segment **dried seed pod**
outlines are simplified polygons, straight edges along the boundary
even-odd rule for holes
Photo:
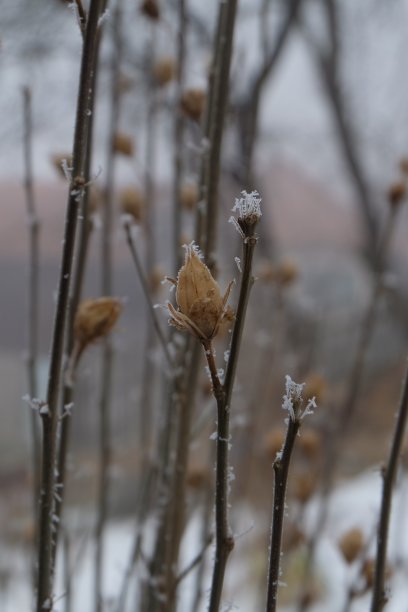
[[[141,12],[147,17],[156,22],[160,17],[160,12],[159,5],[157,0],[144,0],[140,7]]]
[[[272,460],[275,460],[276,454],[282,450],[285,438],[285,433],[283,429],[279,428],[273,428],[266,434],[265,439],[265,450]]]
[[[188,331],[201,340],[210,340],[216,336],[221,322],[225,317],[228,297],[233,283],[230,283],[223,297],[218,285],[207,266],[203,263],[199,249],[191,242],[189,245],[185,245],[186,251],[185,262],[178,274],[177,281],[173,281],[176,286],[176,298],[178,309],[177,311],[170,302],[167,306],[171,316],[170,323],[179,329]]]
[[[175,78],[176,72],[176,64],[173,58],[169,57],[164,57],[157,61],[153,66],[152,72],[155,80],[159,86],[164,86],[171,82]]]
[[[298,447],[302,452],[308,459],[313,460],[319,457],[321,449],[321,438],[320,434],[316,431],[312,429],[303,427],[300,436],[298,443]],[[307,399],[311,399],[314,396],[308,397]]]
[[[295,475],[292,483],[293,489],[293,493],[296,500],[303,504],[307,503],[310,499],[315,491],[316,490],[317,480],[315,475],[308,472],[309,473],[304,473]]]
[[[317,403],[321,403],[324,398],[327,388],[327,384],[324,378],[320,375],[316,373],[312,373],[306,380],[305,391],[305,397],[307,400],[311,399],[315,397]]]
[[[344,558],[347,563],[350,564],[357,559],[363,548],[364,544],[364,536],[362,530],[358,528],[353,528],[344,533],[338,542],[338,547]]]
[[[180,101],[180,105],[183,112],[191,119],[198,122],[201,118],[205,106],[206,96],[204,90],[197,88],[192,88],[185,91],[182,95]]]
[[[408,175],[408,158],[406,157],[405,157],[400,160],[400,164],[399,164],[401,172],[406,175]]]
[[[117,133],[114,137],[112,145],[114,151],[119,154],[129,157],[133,156],[134,152],[134,145],[133,140],[128,134],[122,133]]]
[[[206,468],[197,466],[189,469],[187,473],[186,479],[186,483],[189,488],[196,490],[200,490],[208,484],[208,472]]]
[[[277,281],[280,285],[285,286],[289,286],[298,279],[299,273],[297,265],[292,261],[288,259],[282,261],[277,269]]]
[[[86,300],[80,303],[75,316],[74,325],[74,337],[81,350],[94,341],[106,336],[112,329],[117,321],[123,307],[122,303],[119,299],[108,297],[102,297],[97,299]]]
[[[140,223],[143,217],[144,201],[142,193],[136,188],[132,187],[127,187],[120,192],[120,206],[122,214],[127,214],[131,216],[136,223]]]
[[[190,211],[194,210],[198,201],[199,195],[197,185],[192,183],[187,183],[182,186],[180,193],[180,201],[183,208]]]
[[[398,207],[402,202],[406,195],[406,187],[405,183],[401,181],[402,182],[397,182],[390,186],[388,193],[388,201],[391,207],[394,208]]]

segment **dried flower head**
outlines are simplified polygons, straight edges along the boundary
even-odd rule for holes
[[[401,172],[406,175],[408,175],[408,158],[406,157],[401,158],[401,159],[399,164]]]
[[[164,86],[171,82],[175,78],[176,72],[176,64],[173,58],[169,57],[163,57],[156,62],[153,66],[152,72],[155,80],[159,86]]]
[[[138,223],[142,220],[143,216],[144,202],[143,196],[139,190],[133,187],[129,187],[122,190],[120,194],[120,207],[122,213],[130,215],[135,222]]]
[[[285,433],[283,429],[279,428],[273,428],[266,434],[265,439],[265,450],[272,460],[275,460],[277,453],[281,451],[283,447],[285,439]]]
[[[396,208],[401,204],[404,199],[406,195],[406,187],[405,182],[401,181],[395,183],[389,188],[388,195],[388,200],[391,207]]]
[[[185,91],[182,95],[180,101],[180,105],[183,112],[191,119],[198,122],[201,118],[204,109],[206,97],[204,90],[197,88],[192,88]]]
[[[118,299],[109,297],[103,297],[96,299],[83,301],[79,306],[74,321],[74,336],[76,341],[82,350],[89,344],[107,335],[113,328],[123,308],[122,302]]]
[[[364,536],[362,530],[359,528],[352,528],[343,534],[343,535],[338,542],[338,547],[346,562],[350,564],[357,559],[363,548],[364,544]]]
[[[230,220],[235,226],[243,238],[254,235],[253,234],[254,229],[262,214],[260,206],[262,199],[257,191],[253,191],[249,194],[245,190],[241,192],[242,198],[235,198],[235,204],[231,211],[238,213],[238,217],[231,216]]]
[[[317,479],[315,474],[309,472],[295,475],[292,481],[293,490],[293,494],[296,500],[302,504],[305,504],[309,501],[316,489],[317,483]]]
[[[197,185],[193,183],[186,183],[181,187],[180,197],[180,201],[183,208],[190,211],[195,209],[199,197]]]
[[[140,9],[143,14],[150,19],[155,21],[160,18],[160,12],[159,5],[157,0],[144,0],[141,4]]]
[[[308,428],[302,428],[302,432],[299,439],[298,445],[303,454],[306,458],[310,460],[314,460],[320,456],[321,448],[321,436],[316,430]]]
[[[178,310],[170,303],[166,305],[171,316],[169,322],[178,329],[188,331],[202,341],[208,341],[216,336],[221,322],[225,318],[227,311],[227,302],[233,282],[229,284],[224,296],[222,296],[218,285],[207,266],[203,262],[198,248],[193,242],[188,245],[184,245],[186,250],[185,262],[178,274],[177,281],[169,279],[176,287],[176,298]]]
[[[114,151],[125,156],[129,157],[133,156],[134,152],[134,145],[132,137],[127,134],[121,133],[117,133],[114,137],[112,145]]]

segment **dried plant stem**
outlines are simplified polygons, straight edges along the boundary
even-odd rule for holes
[[[300,419],[289,417],[286,437],[282,452],[275,460],[273,466],[275,477],[274,489],[272,529],[271,534],[267,597],[266,612],[275,612],[277,604],[277,597],[280,575],[281,547],[285,509],[285,504],[286,490],[290,461],[296,438],[300,425]]]
[[[93,75],[97,62],[97,45],[98,23],[104,4],[104,0],[91,0],[83,50],[73,151],[73,169],[70,183],[64,232],[64,239],[51,348],[47,395],[47,409],[41,414],[43,430],[41,486],[39,520],[37,612],[41,612],[45,609],[52,609],[52,590],[53,580],[52,549],[55,471],[58,417],[58,404],[65,333],[66,329],[70,281],[74,251],[78,211],[78,205],[84,185],[84,174],[87,143],[89,132],[89,114],[93,112],[94,93],[92,89]]]
[[[384,588],[387,552],[389,523],[390,519],[393,490],[405,431],[408,412],[408,370],[407,368],[402,392],[395,429],[391,446],[388,464],[383,474],[383,488],[381,504],[380,518],[377,537],[377,549],[375,573],[372,602],[371,607],[371,612],[381,612],[386,604],[387,600]]]
[[[132,224],[125,221],[124,228],[127,242],[137,271],[151,319],[158,338],[169,366],[172,366],[172,358],[170,354],[167,341],[162,330],[153,304],[151,298],[147,281],[144,274],[143,269],[132,234]]]
[[[217,30],[216,49],[213,82],[213,86],[208,103],[211,104],[209,130],[209,142],[207,174],[205,184],[205,201],[206,227],[204,252],[209,269],[214,270],[215,262],[214,256],[216,245],[218,198],[218,188],[220,169],[222,138],[224,129],[229,89],[229,80],[235,20],[237,5],[237,0],[228,0],[224,3],[220,3],[219,16],[219,26]]]
[[[202,508],[201,539],[203,546],[209,536],[211,527],[212,507],[212,492],[209,486],[205,492],[205,497]],[[196,612],[199,608],[202,596],[205,568],[204,557],[198,568],[195,582],[193,602],[192,603],[191,612]]]
[[[248,236],[244,239],[243,248],[243,271],[235,323],[232,335],[229,355],[224,384],[220,381],[216,367],[211,342],[202,342],[213,385],[213,393],[217,403],[217,419],[216,480],[215,503],[215,528],[216,540],[215,557],[210,598],[209,612],[217,612],[220,606],[225,572],[228,557],[234,545],[234,540],[229,527],[228,493],[229,483],[229,447],[230,443],[229,422],[232,394],[246,312],[250,291],[254,280],[252,276],[252,259],[257,240],[253,233],[255,227],[252,227]]]
[[[31,90],[26,86],[23,90],[24,118],[24,164],[25,172],[24,185],[26,196],[26,214],[29,239],[28,306],[28,342],[26,362],[27,368],[28,391],[30,398],[36,398],[38,394],[37,377],[38,345],[39,303],[39,222],[35,202],[33,183],[32,156],[32,131]],[[33,485],[33,509],[35,520],[37,519],[37,510],[40,476],[40,444],[37,415],[31,410],[31,420]],[[34,542],[37,539],[35,535]]]
[[[111,459],[110,405],[111,399],[113,357],[113,351],[110,338],[105,338],[103,343],[101,371],[101,384],[99,404],[99,439],[97,511],[95,534],[95,595],[94,600],[95,612],[103,612],[103,587],[104,533],[108,510],[109,484],[109,470]],[[112,245],[113,225],[113,202],[115,174],[115,154],[114,141],[117,130],[120,108],[120,68],[122,52],[121,15],[121,1],[117,0],[113,17],[113,47],[111,69],[112,84],[111,111],[109,134],[105,191],[102,218],[101,264],[102,268],[101,291],[104,296],[112,296],[112,283],[113,261]]]
[[[176,275],[181,266],[181,240],[182,220],[180,200],[180,194],[183,166],[182,162],[183,156],[183,144],[185,121],[183,114],[178,108],[175,113],[174,124],[174,164],[173,187],[173,239],[174,261],[174,275]],[[180,99],[184,86],[186,39],[187,33],[187,27],[186,4],[185,0],[178,0],[177,68],[177,94]]]

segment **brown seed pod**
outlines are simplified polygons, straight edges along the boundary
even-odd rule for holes
[[[151,20],[156,21],[160,18],[160,12],[159,5],[157,0],[144,0],[141,4],[140,9],[143,14]]]
[[[180,101],[180,106],[185,115],[191,119],[198,122],[200,121],[205,106],[206,96],[204,90],[197,88],[192,88],[185,91],[182,95]]]
[[[306,400],[312,399],[314,396],[317,404],[320,404],[324,399],[327,387],[327,384],[324,378],[320,375],[316,373],[311,373],[306,380],[304,395]]]
[[[186,479],[186,483],[188,487],[194,490],[199,490],[205,487],[208,483],[208,472],[206,468],[197,466],[189,469],[187,473]]]
[[[299,438],[298,445],[299,448],[306,458],[310,460],[314,460],[320,455],[321,447],[321,438],[320,434],[316,431],[309,428],[303,427]]]
[[[100,297],[102,298],[86,300],[80,303],[77,310],[74,321],[74,337],[81,351],[89,344],[105,336],[112,330],[118,319],[123,307],[122,303],[119,299],[108,297]]]
[[[128,134],[122,133],[117,133],[114,137],[112,145],[113,149],[116,153],[121,154],[128,157],[132,157],[134,153],[134,146],[133,139]]]
[[[152,72],[155,80],[159,86],[164,86],[171,82],[175,78],[176,72],[176,64],[173,58],[169,57],[163,57],[156,62],[153,66]]]
[[[390,186],[388,193],[388,201],[391,207],[395,208],[399,206],[405,198],[406,194],[406,187],[405,183],[401,181],[402,182],[397,182]]]
[[[221,322],[227,314],[227,302],[233,282],[230,283],[224,295],[222,296],[218,285],[207,266],[203,262],[199,251],[193,242],[186,247],[185,262],[178,274],[177,281],[173,281],[176,286],[176,298],[178,310],[169,302],[167,306],[170,314],[170,323],[179,329],[188,331],[201,340],[210,340],[216,336]]]
[[[142,194],[137,188],[131,187],[127,187],[120,192],[120,208],[122,213],[130,215],[136,223],[140,223],[143,217],[144,203],[144,199]]]
[[[315,475],[311,473],[307,472],[308,473],[297,474],[294,476],[292,484],[293,488],[293,494],[296,500],[302,504],[304,504],[308,502],[312,496],[316,489],[317,483],[317,479]]]
[[[266,434],[264,443],[265,449],[268,454],[272,460],[275,460],[276,454],[282,450],[285,438],[285,433],[283,429],[279,428],[273,428]]]
[[[185,183],[182,187],[180,193],[180,202],[182,207],[187,210],[190,211],[194,210],[198,201],[199,195],[197,185],[192,183]]]
[[[353,528],[344,533],[338,542],[338,547],[344,558],[347,563],[350,564],[357,559],[363,548],[364,544],[364,536],[362,530],[358,528]]]

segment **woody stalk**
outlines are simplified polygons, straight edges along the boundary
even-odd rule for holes
[[[235,318],[232,308],[227,304],[233,283],[231,280],[223,296],[218,284],[203,261],[198,247],[193,243],[186,246],[185,262],[179,271],[177,279],[168,279],[176,288],[176,296],[177,308],[169,302],[167,308],[170,315],[169,323],[180,330],[189,332],[201,342],[204,350],[212,383],[212,391],[217,404],[217,438],[216,461],[215,514],[216,534],[215,553],[209,609],[210,612],[217,612],[220,606],[226,565],[228,557],[234,546],[234,539],[229,526],[228,487],[230,434],[229,429],[231,399],[249,295],[254,281],[252,274],[252,261],[257,239],[255,229],[261,215],[260,205],[261,199],[256,191],[249,193],[242,191],[242,198],[237,198],[233,210],[238,214],[230,219],[242,237],[243,251],[241,279],[238,302]],[[217,335],[221,324],[234,321],[228,360],[224,380],[217,369],[213,341]]]

